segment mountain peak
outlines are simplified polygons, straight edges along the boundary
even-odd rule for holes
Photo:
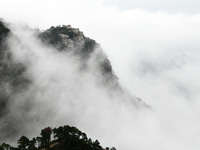
[[[49,126],[57,126],[61,124],[76,124],[88,128],[97,124],[111,121],[104,116],[112,116],[117,112],[121,116],[120,112],[127,108],[131,110],[142,108],[147,108],[145,104],[138,98],[129,94],[120,84],[117,77],[113,71],[111,63],[99,44],[94,40],[87,37],[77,28],[73,28],[65,25],[61,26],[52,27],[44,31],[37,31],[21,27],[12,28],[10,29],[1,22],[0,23],[0,100],[0,141],[14,141],[19,135],[24,134],[28,136],[32,136],[38,131],[38,127]],[[32,128],[31,132],[28,128]],[[127,107],[123,109],[119,108]]]

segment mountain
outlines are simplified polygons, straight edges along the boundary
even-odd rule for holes
[[[87,62],[91,57],[94,53],[96,53],[95,60],[98,66],[97,66],[100,70],[101,76],[103,76],[103,83],[108,85],[112,87],[113,88],[120,88],[118,84],[118,79],[113,70],[109,60],[103,52],[103,51],[100,46],[96,41],[84,36],[83,32],[79,31],[79,29],[77,28],[73,28],[69,25],[64,25],[60,26],[52,27],[51,28],[41,33],[40,33],[38,37],[45,43],[50,45],[54,47],[56,47],[57,50],[62,51],[70,51],[81,59],[82,67],[83,70],[87,70],[88,65]]]
[[[77,28],[73,28],[67,25],[52,27],[44,31],[32,29],[26,26],[16,28],[15,25],[7,24],[0,20],[0,134],[0,142],[14,142],[20,135],[34,136],[43,126],[57,126],[61,124],[66,124],[79,125],[85,122],[86,126],[95,120],[97,124],[103,121],[106,112],[112,113],[117,111],[108,106],[116,105],[116,108],[127,105],[130,109],[151,108],[140,99],[129,94],[119,83],[118,79],[113,70],[110,62],[100,46],[96,41],[87,37]]]

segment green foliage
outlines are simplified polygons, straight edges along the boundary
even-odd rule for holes
[[[43,149],[48,150],[103,150],[98,139],[93,142],[90,138],[88,139],[86,134],[82,132],[78,129],[75,127],[71,127],[67,125],[65,126],[61,126],[57,128],[51,129],[50,127],[44,128],[41,132],[41,136],[34,138],[30,140],[25,136],[20,137],[20,138],[17,143],[18,143],[18,147],[12,147],[8,144],[3,143],[0,147],[0,150],[39,150]],[[50,137],[54,137],[53,141]],[[109,150],[108,146],[105,150]],[[110,150],[116,150],[114,149],[110,148],[112,149]]]

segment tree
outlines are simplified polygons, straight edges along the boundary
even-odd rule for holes
[[[42,137],[38,138],[39,139],[41,148],[48,148],[51,141],[51,139],[52,129],[49,127],[46,128],[42,130],[41,131],[41,136]]]
[[[29,141],[28,148],[28,150],[36,150],[37,149],[36,144],[36,138],[33,138],[33,139]]]
[[[29,144],[29,140],[26,136],[22,136],[18,141],[17,144],[18,142],[18,148],[21,150],[27,150],[27,148]]]
[[[87,135],[75,127],[71,127],[67,125],[65,126],[61,126],[58,128],[54,128],[53,131],[50,127],[44,128],[41,132],[41,136],[34,138],[30,141],[26,136],[22,136],[18,141],[18,147],[12,147],[8,144],[3,143],[0,147],[0,150],[43,150],[41,149],[50,150],[98,150],[103,150],[98,140],[92,141],[92,139],[91,138],[87,138]],[[52,142],[51,140],[52,130],[53,132],[54,139]],[[111,148],[110,150],[116,150],[115,148]],[[109,150],[109,148],[106,148],[106,150]]]
[[[93,146],[95,150],[102,150],[102,146],[101,148],[100,144],[98,140],[94,140],[96,141],[92,143]]]
[[[4,143],[0,146],[0,150],[10,150],[10,145],[5,143]]]
[[[60,126],[61,127],[55,128],[53,129],[54,137],[54,139],[59,140],[57,141],[64,140],[64,128]]]

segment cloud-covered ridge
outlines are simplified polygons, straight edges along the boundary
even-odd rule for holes
[[[3,96],[1,102],[6,104],[1,106],[2,110],[0,121],[0,130],[1,134],[0,139],[1,142],[11,142],[23,134],[30,136],[34,136],[42,128],[46,126],[56,126],[66,124],[74,125],[89,131],[90,134],[96,134],[101,137],[100,129],[104,132],[108,132],[109,127],[105,124],[106,121],[110,125],[114,122],[118,122],[118,119],[123,119],[125,114],[132,115],[138,108],[147,107],[138,99],[128,94],[128,92],[122,89],[119,84],[116,76],[113,71],[109,61],[98,44],[93,40],[87,38],[77,29],[65,26],[52,27],[44,32],[33,30],[26,26],[22,25],[10,25],[11,32],[4,41],[5,47],[1,47],[1,54],[2,58],[1,65],[1,96]],[[129,108],[131,111],[124,111]],[[114,118],[116,114],[118,117]]]

